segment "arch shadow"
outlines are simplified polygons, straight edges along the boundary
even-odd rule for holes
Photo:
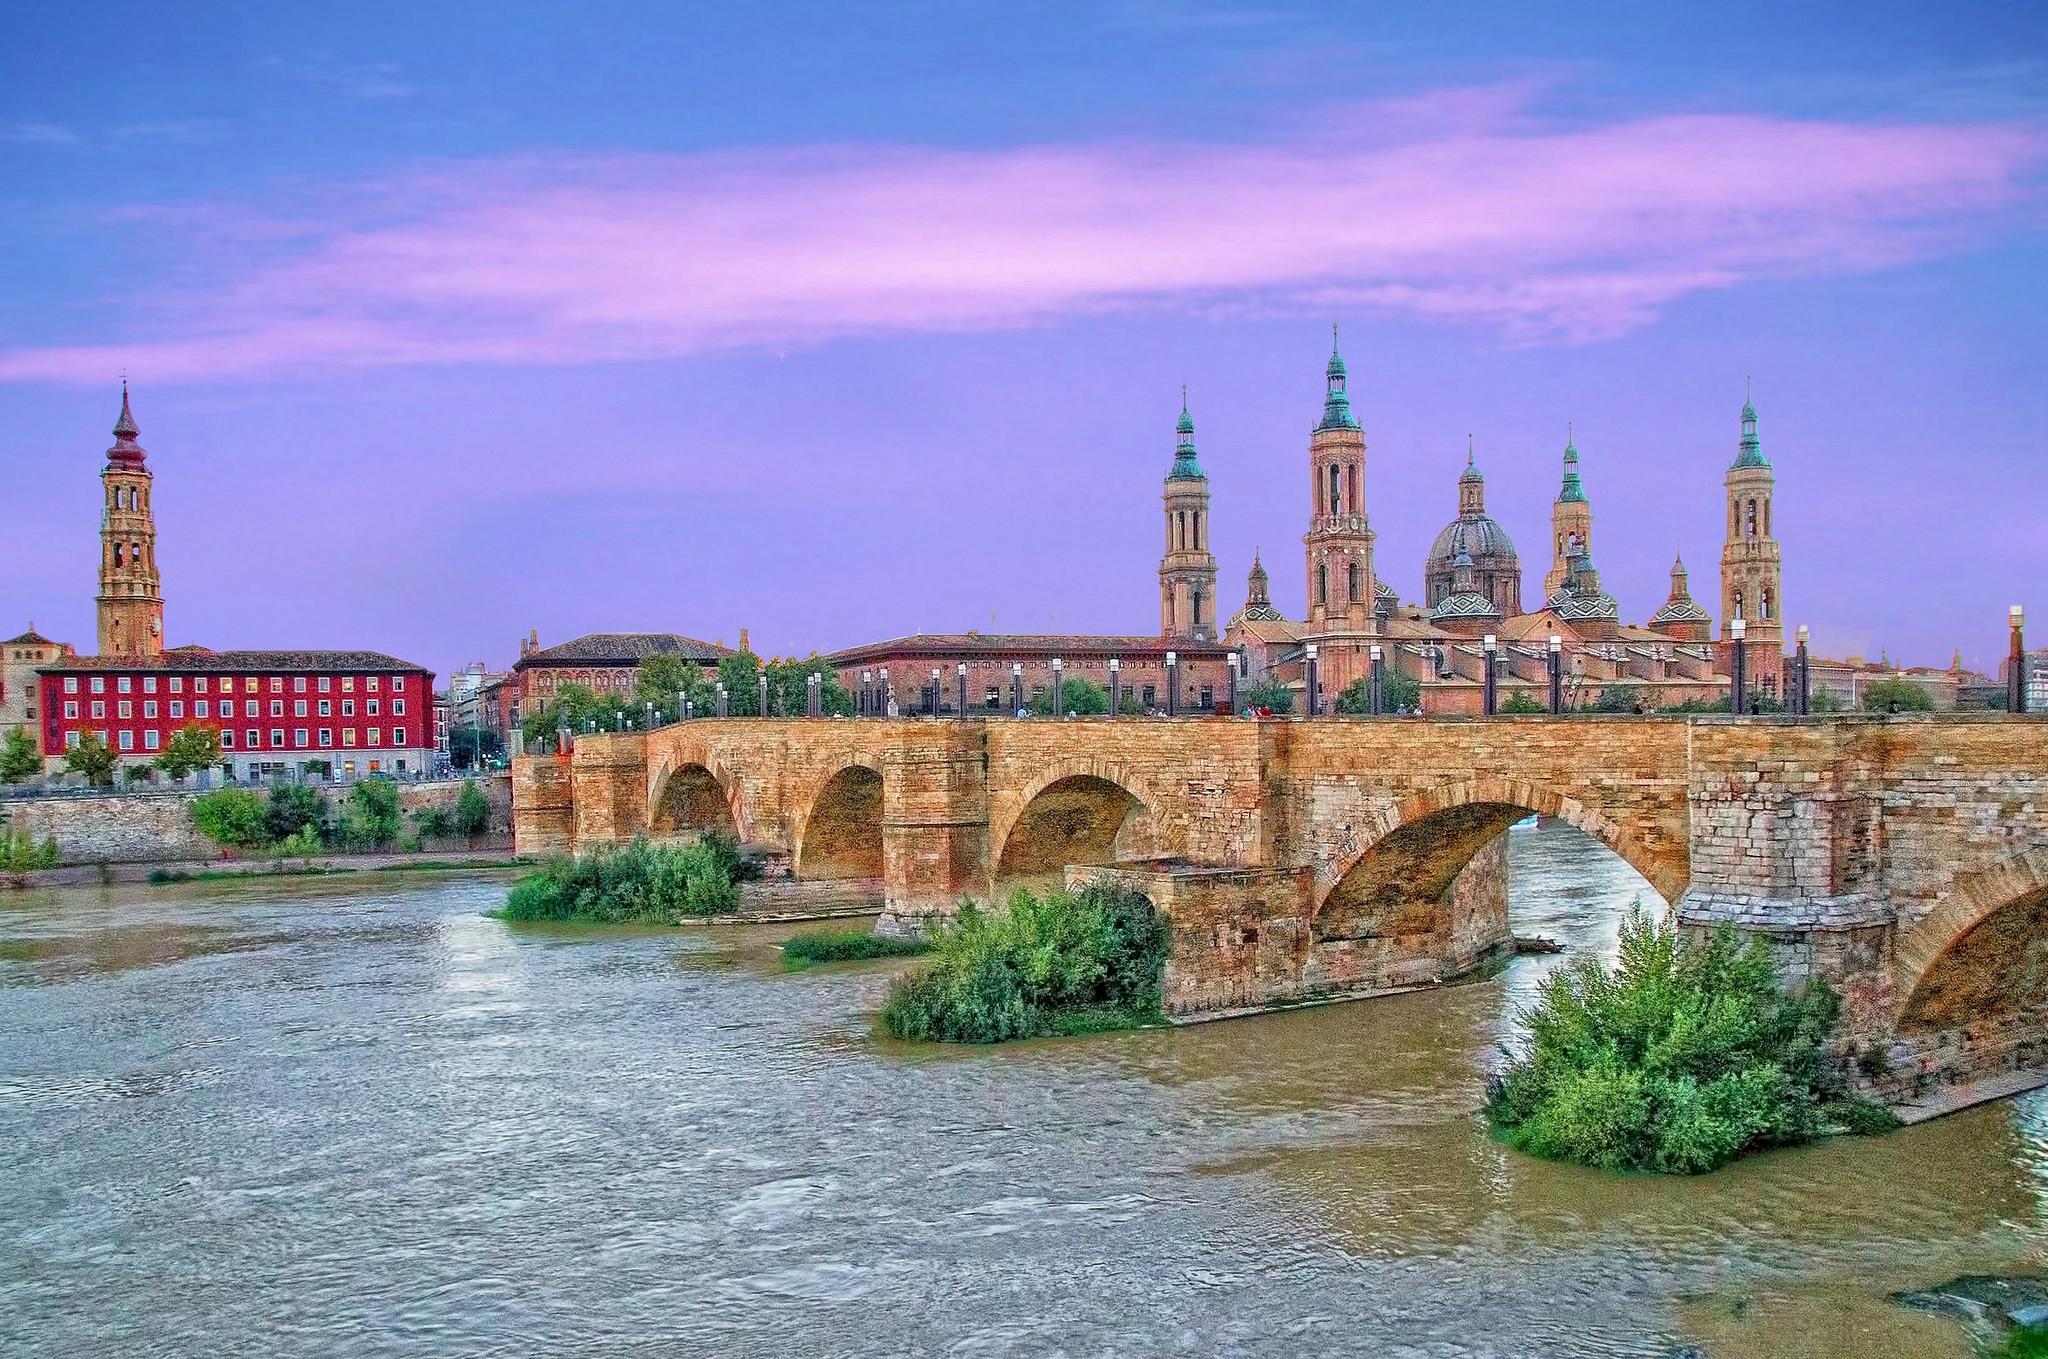
[[[883,776],[876,767],[857,762],[838,769],[815,790],[799,824],[792,867],[796,878],[817,880],[880,879],[884,876],[883,817]]]
[[[1991,867],[1962,877],[1937,907],[1898,935],[1894,947],[1895,1027],[1905,1033],[1956,1027],[2025,1014],[2048,1018],[2048,847],[2021,852]]]
[[[717,831],[743,842],[747,840],[746,824],[736,786],[722,771],[707,763],[685,760],[657,774],[648,801],[648,832],[654,837],[670,837],[691,832]]]
[[[1066,868],[1073,865],[1105,865],[1153,852],[1152,808],[1137,794],[1111,778],[1095,773],[1066,773],[1042,780],[1004,831],[991,877],[991,890],[998,895],[1018,887],[1043,888],[1060,884]]]

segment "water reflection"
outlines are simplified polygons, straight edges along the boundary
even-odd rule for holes
[[[1525,958],[1496,980],[1446,991],[1179,1029],[972,1051],[889,1043],[871,1030],[891,965],[778,974],[773,946],[792,926],[702,932],[515,928],[479,915],[503,895],[500,882],[299,880],[17,895],[0,909],[0,1140],[17,1172],[0,1178],[0,1311],[24,1354],[496,1355],[505,1353],[1659,1355],[1689,1337],[1723,1355],[1958,1354],[1959,1330],[1886,1304],[1885,1292],[2040,1258],[2048,1096],[1981,1109],[1885,1139],[1782,1152],[1698,1181],[1616,1179],[1524,1160],[1490,1142],[1475,1115],[1492,1052],[1554,958]],[[1656,898],[1619,860],[1566,829],[1515,832],[1515,927],[1606,952],[1629,900]]]

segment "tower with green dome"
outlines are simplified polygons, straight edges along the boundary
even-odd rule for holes
[[[1304,542],[1307,594],[1305,636],[1341,632],[1364,636],[1374,630],[1375,581],[1373,567],[1373,539],[1365,508],[1365,438],[1351,407],[1348,390],[1348,370],[1336,344],[1336,329],[1333,325],[1333,349],[1325,370],[1326,393],[1322,415],[1310,437],[1311,514]]]
[[[1757,408],[1746,390],[1737,455],[1724,476],[1727,506],[1721,569],[1721,637],[1725,643],[1732,639],[1730,624],[1738,617],[1745,621],[1748,671],[1768,693],[1781,692],[1784,641],[1781,592],[1782,570],[1781,549],[1773,528],[1774,471],[1760,449]]]
[[[1209,547],[1209,488],[1196,453],[1193,422],[1183,387],[1183,408],[1177,421],[1175,456],[1164,480],[1165,548],[1159,569],[1162,638],[1211,641],[1219,635],[1216,614],[1217,565]]]
[[[1568,438],[1563,457],[1563,474],[1560,492],[1553,506],[1553,561],[1543,583],[1544,597],[1549,598],[1564,586],[1572,571],[1572,558],[1591,555],[1591,510],[1580,476],[1579,453],[1568,424]]]

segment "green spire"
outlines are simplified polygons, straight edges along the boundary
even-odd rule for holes
[[[1579,456],[1573,438],[1571,425],[1568,421],[1568,441],[1564,451],[1564,459],[1562,487],[1558,498],[1560,502],[1582,502],[1586,500],[1579,474]]]
[[[1183,408],[1176,426],[1177,431],[1175,460],[1167,476],[1167,480],[1207,480],[1198,463],[1194,441],[1194,425],[1187,403],[1187,389],[1183,384]]]
[[[1738,456],[1732,466],[1738,468],[1761,468],[1768,469],[1771,465],[1761,452],[1760,441],[1757,431],[1757,412],[1752,400],[1748,380],[1746,376],[1745,402],[1741,414],[1741,436],[1738,448]]]
[[[1475,456],[1473,450],[1472,435],[1468,433],[1468,457],[1467,466],[1459,479],[1464,482],[1483,482],[1484,478],[1476,467]]]
[[[1326,401],[1322,419],[1316,427],[1317,432],[1335,429],[1355,429],[1360,428],[1351,412],[1346,390],[1347,370],[1337,346],[1337,327],[1333,324],[1333,351],[1326,369]]]

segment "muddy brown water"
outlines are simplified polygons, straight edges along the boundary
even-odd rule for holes
[[[1167,1030],[965,1051],[879,1041],[869,1019],[896,964],[777,973],[772,945],[797,926],[678,931],[515,928],[479,915],[502,897],[503,878],[259,880],[9,894],[0,906],[0,1352],[35,1356],[1074,1355],[1662,1356],[1691,1343],[1716,1356],[1964,1356],[1962,1330],[1887,1303],[1885,1294],[1967,1273],[2033,1270],[2043,1260],[2048,1106],[2039,1095],[1984,1107],[1896,1134],[1775,1153],[1698,1180],[1620,1179],[1519,1158],[1489,1141],[1476,1114],[1486,1062],[1554,957],[1524,957],[1498,980],[1436,992]],[[1513,831],[1514,927],[1605,952],[1631,899],[1655,900],[1625,865],[1568,828]]]

